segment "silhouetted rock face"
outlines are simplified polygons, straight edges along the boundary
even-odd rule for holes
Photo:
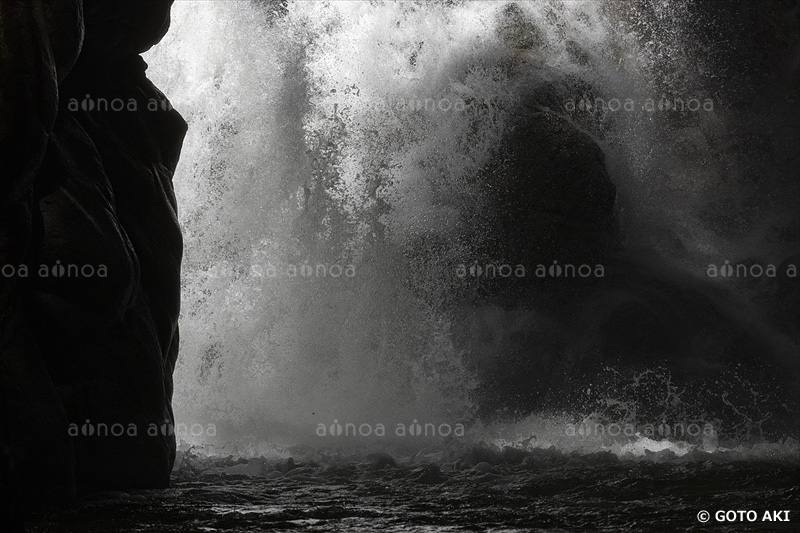
[[[136,2],[94,0],[62,2],[34,1],[0,3],[4,25],[0,46],[0,137],[3,141],[0,219],[0,308],[0,366],[7,417],[4,435],[28,504],[71,498],[76,492],[131,487],[166,487],[175,453],[171,408],[172,375],[178,348],[179,277],[182,246],[172,182],[187,124],[145,76],[146,65],[139,55],[162,38],[169,24],[170,0]]]
[[[112,63],[124,60],[146,51],[163,38],[169,28],[170,18],[170,10],[173,0],[139,0],[134,8],[129,0],[83,0],[86,20],[86,36],[82,53],[84,58]]]
[[[489,229],[484,249],[486,254],[505,263],[537,264],[542,263],[594,263],[600,261],[614,245],[614,206],[616,190],[607,173],[604,153],[591,138],[557,115],[547,111],[528,110],[520,114],[518,122],[504,142],[505,148],[487,170],[488,207],[481,216],[486,220],[477,226],[484,230]]]

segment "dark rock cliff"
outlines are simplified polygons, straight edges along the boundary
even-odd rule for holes
[[[1,0],[0,9],[0,267],[0,381],[2,385],[3,494],[13,476],[24,506],[66,500],[90,490],[167,486],[175,451],[171,411],[172,375],[178,348],[179,281],[182,244],[172,180],[187,125],[148,78],[140,54],[159,41],[167,31],[172,0],[151,0],[136,3],[119,0]]]

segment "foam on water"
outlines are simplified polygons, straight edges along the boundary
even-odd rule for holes
[[[567,111],[568,105],[590,95],[642,101],[672,91],[699,91],[678,63],[665,72],[665,64],[684,43],[680,20],[666,19],[658,1],[647,14],[613,1],[549,1],[533,2],[437,2],[289,1],[285,6],[263,2],[175,2],[171,32],[147,57],[151,77],[189,122],[189,131],[175,181],[185,239],[180,357],[175,372],[174,408],[179,422],[216,425],[216,436],[184,436],[199,443],[241,441],[257,448],[264,442],[307,442],[320,423],[346,422],[393,425],[414,419],[432,423],[474,423],[476,378],[450,339],[449,315],[418,295],[445,294],[449,287],[442,271],[448,257],[469,257],[469,244],[456,244],[442,253],[441,264],[415,270],[402,255],[403,246],[418,234],[451,232],[459,213],[439,198],[478,195],[469,178],[489,161],[526,91],[549,84],[558,89],[557,110],[594,135],[606,153],[612,177],[620,190],[628,243],[651,243],[653,211],[666,208],[653,198],[648,169],[670,160],[658,141],[674,133],[667,117],[651,113],[620,113],[610,117]],[[718,251],[687,203],[668,207],[687,210],[680,230],[698,256]],[[616,453],[638,455],[667,448],[680,455],[696,444],[662,443],[639,437],[614,449]],[[724,112],[703,116],[707,128],[725,128]],[[718,178],[686,167],[701,189]],[[519,423],[506,425],[502,431],[534,431]],[[670,14],[682,13],[686,2],[671,2]],[[595,451],[613,445],[594,443]],[[551,443],[568,449],[566,440]]]
[[[719,446],[716,433],[709,433],[710,437],[704,437],[703,426],[691,431],[693,435],[664,436],[665,428],[655,425],[649,436],[638,430],[631,436],[624,435],[626,424],[605,425],[603,435],[588,430],[595,427],[591,422],[585,421],[581,424],[575,424],[571,417],[533,415],[519,422],[491,427],[492,436],[486,435],[479,442],[499,450],[507,447],[532,452],[553,448],[564,453],[591,456],[600,452],[609,452],[621,459],[630,461],[645,460],[667,463],[706,461],[724,462],[746,460],[767,460],[797,463],[800,458],[800,443],[791,437],[772,442],[741,444],[732,443],[728,446]],[[575,433],[565,432],[564,427],[576,427]]]

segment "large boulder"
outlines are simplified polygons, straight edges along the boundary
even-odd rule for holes
[[[760,398],[772,417],[759,428],[776,436],[797,431],[789,413],[798,405],[786,401],[799,381],[795,344],[770,328],[783,324],[780,320],[749,317],[733,309],[731,297],[710,282],[670,267],[652,252],[625,249],[618,241],[615,207],[615,187],[608,176],[602,151],[594,140],[569,121],[548,110],[522,104],[497,153],[473,181],[481,193],[477,202],[452,205],[462,213],[462,222],[454,236],[426,236],[411,243],[409,256],[415,265],[431,264],[451,274],[442,277],[446,291],[420,290],[419,296],[448,313],[453,322],[452,335],[456,350],[465,353],[480,382],[478,401],[483,418],[551,409],[580,409],[586,407],[582,391],[604,385],[606,370],[630,377],[660,368],[679,388],[691,391],[683,399],[731,421],[729,401],[740,407]],[[796,315],[796,280],[780,278],[774,296],[784,318]],[[619,393],[606,383],[609,396]]]
[[[178,348],[179,277],[182,245],[172,181],[187,124],[145,76],[146,66],[139,54],[160,40],[168,28],[171,0],[153,0],[142,3],[92,0],[65,2],[35,0],[2,2],[0,136],[3,141],[0,224],[0,264],[7,266],[0,281],[0,372],[7,424],[3,437],[27,506],[71,498],[76,493],[106,489],[167,486],[175,451],[171,403],[173,370]]]
[[[542,264],[594,264],[602,260],[616,245],[615,203],[616,189],[607,172],[604,154],[592,138],[555,113],[532,106],[522,107],[495,157],[478,175],[485,194],[480,209],[465,211],[464,232],[475,245],[476,255],[499,263],[531,265]]]

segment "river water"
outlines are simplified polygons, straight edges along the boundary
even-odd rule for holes
[[[50,511],[29,524],[32,531],[132,532],[141,531],[383,531],[408,532],[483,531],[512,532],[609,531],[796,531],[799,465],[795,449],[764,449],[744,460],[742,453],[696,454],[681,458],[669,454],[620,460],[612,454],[566,455],[552,449],[516,454],[488,454],[478,458],[496,463],[479,462],[471,466],[462,461],[448,462],[443,451],[399,456],[395,465],[385,463],[382,455],[343,454],[335,449],[311,455],[288,466],[286,459],[245,461],[229,457],[210,460],[200,455],[183,456],[171,489],[102,494],[85,500],[69,511]],[[718,522],[714,517],[719,510],[756,510],[757,521]],[[790,523],[763,521],[765,511],[790,510]],[[697,517],[705,509],[713,517],[706,525]]]

